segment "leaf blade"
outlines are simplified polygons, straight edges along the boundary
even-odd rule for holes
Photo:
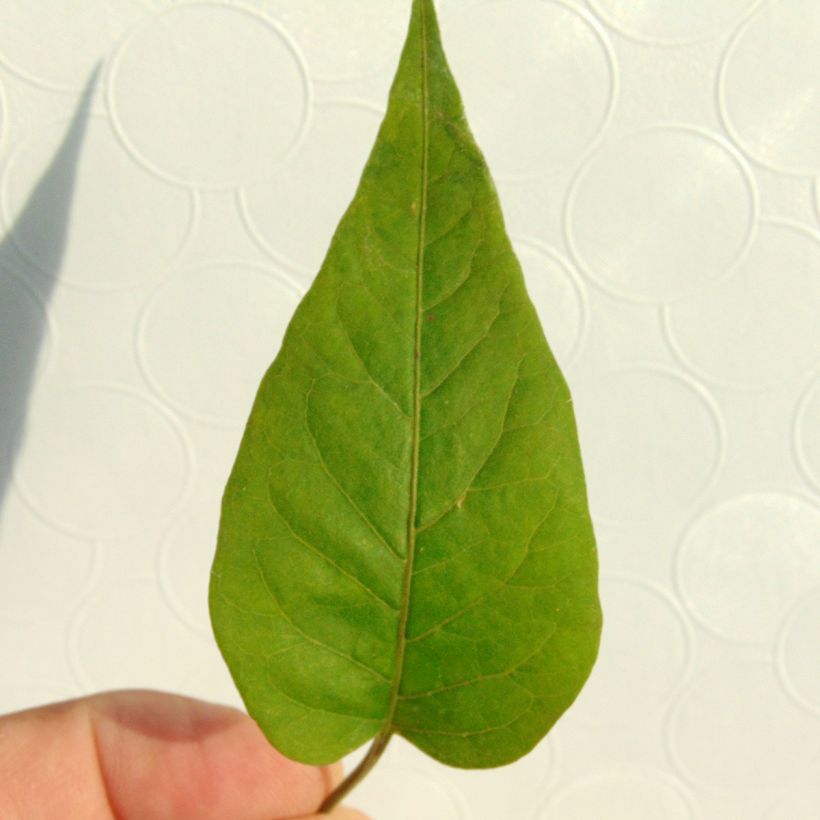
[[[499,766],[528,752],[574,699],[594,662],[600,629],[595,550],[569,393],[546,342],[504,227],[495,187],[467,125],[456,85],[449,73],[431,0],[414,0],[411,23],[382,127],[353,202],[339,225],[324,265],[289,326],[279,356],[263,379],[225,495],[210,595],[215,635],[247,706],[273,744],[289,756],[314,764],[334,761],[374,736],[398,731],[429,754],[453,766]]]

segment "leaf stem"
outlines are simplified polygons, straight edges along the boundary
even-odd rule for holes
[[[392,735],[392,731],[386,731],[377,736],[363,759],[358,765],[325,800],[320,807],[319,812],[323,814],[329,814],[368,773],[376,764],[384,752]]]

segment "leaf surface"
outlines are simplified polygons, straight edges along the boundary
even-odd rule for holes
[[[411,22],[384,120],[355,196],[336,232],[322,268],[291,321],[278,356],[261,383],[226,490],[210,590],[210,608],[215,635],[244,702],[271,742],[287,756],[315,765],[335,761],[377,735],[400,734],[443,763],[463,767],[489,767],[511,762],[532,749],[574,699],[594,664],[600,632],[596,555],[570,395],[544,336],[505,230],[494,184],[466,123],[459,94],[446,62],[431,0],[414,0]]]

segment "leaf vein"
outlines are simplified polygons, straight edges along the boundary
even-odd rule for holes
[[[439,631],[446,626],[481,604],[489,598],[504,589],[515,576],[529,556],[531,546],[538,532],[553,512],[557,503],[557,494],[551,506],[535,526],[525,545],[522,557],[510,573],[491,588],[467,605],[438,623],[430,627],[415,637],[408,639],[408,643],[420,641],[432,634]]]
[[[264,572],[256,547],[252,545],[251,549],[259,575],[267,591],[280,613],[290,626],[310,643],[330,653],[342,658],[382,680],[389,683],[389,679],[377,670],[340,650],[313,637],[293,621],[282,605],[270,584]]]
[[[376,719],[365,716],[358,713],[351,714],[325,708],[314,706],[284,691],[281,686],[272,681],[267,682],[287,700],[302,708],[315,712],[346,718],[359,718],[362,723],[377,723]]]
[[[451,369],[444,374],[437,383],[422,394],[421,399],[427,399],[439,389],[457,372],[467,359],[479,346],[484,341],[488,338],[497,322],[504,313],[501,308],[501,304],[507,291],[510,289],[509,283],[500,294],[496,312],[482,333],[459,358]]]
[[[397,558],[403,560],[399,552],[392,546],[381,532],[347,492],[330,469],[325,460],[320,446],[310,425],[308,409],[315,384],[315,380],[306,397],[305,404],[305,423],[306,429],[319,459],[319,465],[323,471],[365,524],[370,528],[387,550]]]
[[[389,392],[386,387],[379,382],[371,372],[368,366],[356,347],[349,329],[341,314],[337,311],[337,315],[346,339],[353,354],[365,372],[367,379],[395,408],[400,413],[402,417],[409,420],[410,416],[403,410],[395,399]],[[337,297],[337,307],[339,301]]]
[[[456,494],[455,500],[431,519],[418,527],[417,534],[431,528],[458,506],[459,503],[470,490],[475,481],[494,455],[506,432],[505,427],[514,394],[520,379],[520,369],[523,358],[518,362],[518,372],[507,398],[500,431],[498,436],[492,447],[462,492]]]
[[[527,693],[529,697],[529,702],[526,707],[522,710],[510,720],[502,724],[485,728],[486,729],[460,732],[439,729],[435,730],[418,727],[410,727],[402,726],[402,733],[459,737],[463,738],[481,736],[508,728],[522,718],[531,708],[536,699],[529,690],[524,689]]]
[[[337,563],[334,559],[311,542],[299,535],[295,530],[291,522],[277,505],[275,501],[271,496],[270,503],[294,539],[336,569],[339,573],[347,578],[393,613],[399,610],[383,598],[352,573]]]
[[[525,664],[538,655],[555,635],[555,631],[551,631],[539,642],[535,649],[519,660],[509,669],[498,672],[478,676],[469,680],[443,686],[422,692],[399,696],[404,701],[410,701],[432,697],[436,695],[461,688],[465,688],[484,681],[508,678],[514,674]],[[520,688],[526,688],[511,679],[510,683]]]

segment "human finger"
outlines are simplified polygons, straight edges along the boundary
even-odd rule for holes
[[[171,694],[145,691],[121,691],[97,695],[17,713],[0,719],[0,816],[19,817],[35,816],[48,820],[73,816],[116,817],[125,820],[225,820],[266,820],[304,816],[318,807],[340,778],[340,767],[312,767],[294,763],[272,748],[252,719],[237,710]]]

